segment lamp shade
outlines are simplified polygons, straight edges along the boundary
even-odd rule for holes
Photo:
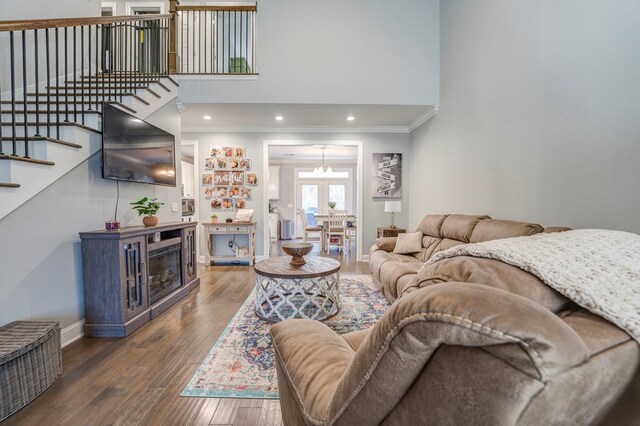
[[[385,205],[384,210],[387,213],[394,213],[401,212],[401,201],[385,201]]]

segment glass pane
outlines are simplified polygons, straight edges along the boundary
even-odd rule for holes
[[[305,212],[307,221],[309,225],[316,225],[316,220],[314,214],[318,213],[319,197],[319,188],[317,184],[301,184],[301,207]]]
[[[342,184],[329,184],[329,202],[335,202],[336,204],[335,208],[339,210],[346,210],[346,185]]]

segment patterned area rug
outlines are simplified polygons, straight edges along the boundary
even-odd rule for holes
[[[278,393],[274,354],[269,333],[271,323],[260,319],[255,315],[254,308],[255,295],[253,291],[245,301],[181,394],[182,396],[201,397],[278,399]],[[374,324],[388,308],[389,304],[380,291],[375,288],[369,275],[342,275],[340,279],[340,295],[342,307],[336,316],[324,323],[340,334],[367,328]]]

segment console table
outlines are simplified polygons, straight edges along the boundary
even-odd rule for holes
[[[383,237],[397,237],[399,233],[406,233],[406,230],[401,228],[379,227],[377,229],[377,236],[378,238]]]
[[[93,231],[80,233],[83,265],[85,314],[84,335],[91,337],[125,337],[170,307],[199,285],[196,254],[196,222],[162,224],[151,227],[130,227],[115,231]]]
[[[205,251],[205,265],[216,264],[222,264],[231,265],[235,264],[252,266],[255,262],[255,254],[256,222],[234,222],[228,223],[202,223],[205,233],[205,240],[207,247]],[[246,255],[238,255],[238,253],[230,255],[215,254],[216,238],[221,238],[233,241],[236,235],[246,235],[248,238],[248,244]],[[237,247],[230,247],[228,248],[235,251]]]

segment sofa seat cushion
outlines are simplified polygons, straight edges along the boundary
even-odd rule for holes
[[[404,288],[414,284],[417,272],[424,264],[411,256],[395,255],[401,259],[393,261],[390,261],[383,264],[380,271],[380,280],[386,284],[384,291],[386,297],[390,300],[395,300]]]

